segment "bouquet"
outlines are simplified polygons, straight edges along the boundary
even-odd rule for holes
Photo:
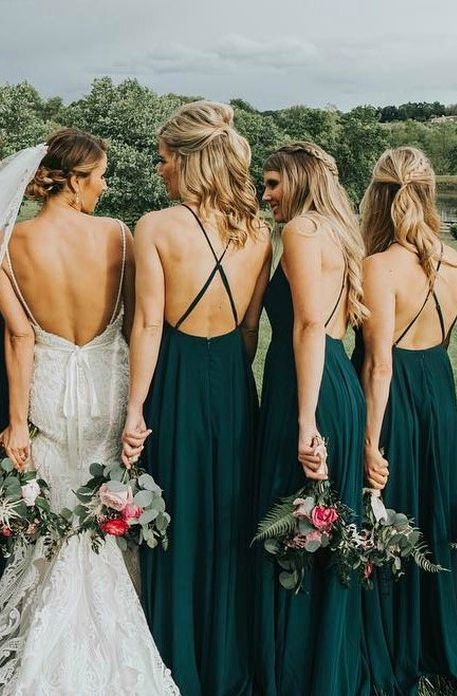
[[[408,560],[412,559],[418,567],[427,572],[435,573],[447,570],[441,566],[430,561],[428,557],[430,553],[420,530],[414,525],[413,520],[402,513],[398,513],[392,509],[386,509],[378,491],[367,489],[364,492],[364,510],[362,528],[360,539],[360,554],[362,582],[367,589],[373,588],[372,576],[376,567],[387,567],[395,579],[399,579],[405,572],[405,566]]]
[[[39,477],[36,470],[17,470],[10,459],[4,458],[0,463],[0,553],[5,558],[10,556],[14,545],[18,541],[27,544],[34,544],[39,538],[43,539],[46,549],[46,556],[50,558],[56,547],[60,538],[66,535],[69,525],[64,517],[51,511],[49,500],[49,488],[46,482]]]
[[[358,557],[357,548],[359,540],[357,529],[353,522],[354,516],[352,510],[341,501],[328,480],[320,481],[309,480],[305,486],[289,497],[283,498],[273,507],[259,524],[254,541],[263,541],[265,550],[274,557],[282,570],[279,576],[280,585],[297,593],[302,588],[306,569],[316,555],[325,552],[334,565],[339,578],[344,585],[348,585],[353,571],[358,566]],[[321,470],[326,472],[327,449],[325,441],[316,438],[314,451],[321,459]]]
[[[168,546],[167,529],[171,518],[166,511],[162,491],[151,476],[135,466],[128,468],[121,464],[106,466],[94,462],[90,467],[92,478],[75,492],[79,503],[72,513],[68,511],[64,514],[73,514],[80,521],[73,533],[89,532],[93,550],[98,553],[107,535],[115,537],[120,549],[125,551],[129,545],[134,546],[146,543],[149,548],[154,548],[160,543],[165,550]]]

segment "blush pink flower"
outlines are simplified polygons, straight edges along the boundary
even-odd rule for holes
[[[115,536],[123,536],[129,528],[127,521],[120,517],[119,518],[106,520],[99,525],[101,530],[107,534]]]
[[[1,532],[2,536],[7,537],[8,537],[12,536],[13,532],[9,527],[5,526],[4,525],[1,529]]]
[[[126,506],[132,504],[133,500],[133,495],[130,487],[122,491],[113,491],[109,489],[108,485],[105,483],[100,486],[99,493],[99,497],[102,504],[117,511],[123,511]]]
[[[318,529],[323,531],[327,531],[331,529],[333,525],[338,519],[338,514],[335,508],[331,507],[315,506],[311,512],[311,516],[310,518],[313,525]]]
[[[144,509],[132,503],[133,504],[127,504],[125,508],[122,511],[122,517],[127,521],[131,519],[138,519],[143,513]]]
[[[312,531],[307,534],[305,538],[306,542],[316,541],[320,542],[322,538],[322,534],[318,531]]]

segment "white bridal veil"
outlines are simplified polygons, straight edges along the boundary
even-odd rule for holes
[[[0,263],[2,262],[5,254],[27,185],[33,177],[47,151],[47,145],[41,144],[36,146],[27,148],[8,157],[0,163]]]

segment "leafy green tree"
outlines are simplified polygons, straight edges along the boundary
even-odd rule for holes
[[[25,147],[32,146],[44,141],[55,128],[57,124],[43,117],[43,102],[37,90],[27,82],[23,82],[16,85],[0,85],[0,159]]]
[[[377,111],[373,106],[359,106],[347,113],[341,114],[339,122],[339,130],[335,146],[331,151],[337,162],[342,183],[346,188],[352,200],[356,203],[359,203],[370,180],[372,170],[375,162],[388,145],[384,129],[379,123]]]
[[[338,129],[338,125],[339,115],[337,111],[311,108],[305,106],[299,105],[278,111],[274,117],[277,125],[286,135],[291,141],[300,140],[310,140],[315,142],[325,149],[328,149],[334,146]]]

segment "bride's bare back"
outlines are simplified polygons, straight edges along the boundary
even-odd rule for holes
[[[35,320],[45,331],[56,334],[80,346],[89,342],[104,330],[112,317],[118,293],[123,255],[122,230],[119,222],[109,218],[95,218],[75,210],[68,206],[60,206],[56,209],[45,211],[32,220],[16,224],[9,247],[11,263],[20,290]],[[131,314],[131,307],[134,298],[132,285],[133,265],[130,234],[127,229],[126,240],[126,276],[123,292],[127,314]],[[6,259],[2,265],[11,280],[11,270]]]

